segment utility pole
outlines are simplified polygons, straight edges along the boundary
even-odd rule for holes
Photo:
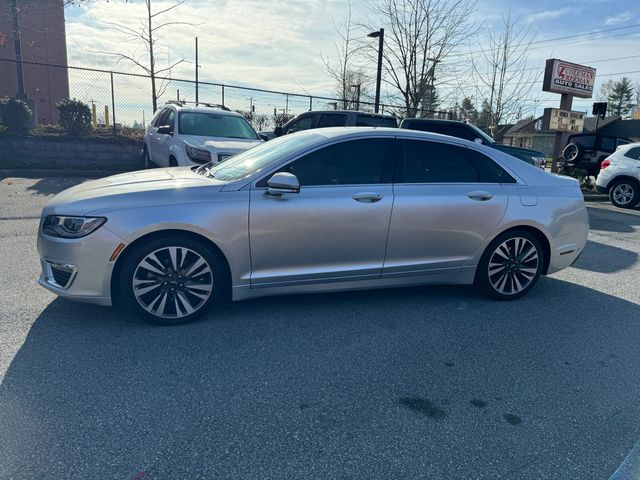
[[[152,98],[153,112],[157,111],[157,101],[155,75],[155,66],[153,44],[152,16],[151,7],[151,0],[145,0],[147,8],[148,16],[149,51],[150,59],[150,70],[152,86]]]
[[[16,59],[17,77],[18,90],[17,97],[24,100],[26,98],[24,86],[24,80],[21,45],[21,34],[19,12],[17,0],[11,0],[13,23],[13,30],[15,54]]]
[[[198,38],[196,35],[195,40],[195,98],[196,106],[198,105],[199,99],[199,93],[198,72],[199,67],[198,60]]]

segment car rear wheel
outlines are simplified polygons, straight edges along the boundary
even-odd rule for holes
[[[136,314],[149,322],[164,325],[176,325],[190,322],[203,315],[211,304],[218,301],[224,288],[225,277],[221,261],[217,255],[200,242],[187,238],[173,236],[150,241],[140,245],[126,257],[120,276],[120,292],[125,304]]]
[[[637,205],[640,201],[640,184],[637,182],[630,179],[623,179],[614,183],[610,190],[609,195],[611,203],[615,206],[621,208],[631,208]]]
[[[542,272],[544,261],[544,252],[539,241],[536,236],[526,231],[510,231],[499,236],[487,247],[478,267],[476,275],[476,284],[489,296],[502,300],[509,300],[518,298],[524,295],[534,286]]]

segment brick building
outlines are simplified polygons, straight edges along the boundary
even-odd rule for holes
[[[20,26],[23,61],[37,62],[67,66],[67,56],[63,0],[1,0],[0,5],[0,59],[15,60],[12,6],[13,1],[17,1]],[[28,98],[35,103],[38,123],[56,123],[58,117],[55,103],[61,99],[69,97],[69,87],[68,74],[66,68],[60,68],[23,64],[25,92]],[[12,62],[0,61],[0,97],[17,95],[18,89],[16,64]]]

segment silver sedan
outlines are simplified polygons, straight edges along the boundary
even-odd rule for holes
[[[61,297],[103,305],[121,302],[143,318],[157,323],[174,324],[192,320],[227,297],[238,300],[267,295],[434,284],[474,284],[496,299],[515,299],[529,292],[540,276],[571,266],[582,251],[587,240],[588,217],[577,180],[553,175],[498,151],[456,138],[407,130],[368,128],[330,128],[287,135],[243,152],[220,164],[141,171],[84,183],[58,194],[44,207],[37,242],[43,270],[38,283]]]

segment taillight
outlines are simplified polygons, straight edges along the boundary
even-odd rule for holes
[[[601,170],[603,170],[608,167],[611,164],[610,160],[606,159],[602,162],[601,166]]]

